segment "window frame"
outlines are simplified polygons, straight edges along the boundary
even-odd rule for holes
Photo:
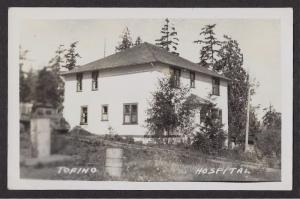
[[[220,78],[214,77],[212,77],[212,95],[220,96]]]
[[[211,113],[212,119],[218,119],[222,124],[222,118],[223,120],[222,115],[222,109],[220,108],[214,108],[210,111],[212,111]],[[213,111],[217,111],[216,112],[217,114],[217,118],[213,118]]]
[[[181,69],[176,67],[172,67],[172,77],[171,75],[172,81],[173,86],[172,84],[172,86],[176,88],[179,88],[180,86],[181,70]],[[175,79],[175,76],[176,78],[178,74],[178,78]],[[176,73],[177,72],[179,73]]]
[[[82,84],[83,80],[82,82],[83,78],[83,73],[76,73],[76,91],[78,92],[82,92],[83,90],[83,82]],[[79,88],[80,86],[80,90]]]
[[[92,71],[91,75],[92,79],[92,91],[97,91],[98,89],[98,83],[99,71]],[[96,78],[93,77],[97,76],[96,77]],[[96,85],[95,87],[93,86]]]
[[[190,71],[190,88],[195,88],[195,87],[196,73],[194,71]]]
[[[101,121],[109,121],[109,105],[107,104],[103,104],[101,107]],[[105,119],[103,118],[104,114],[103,113],[103,108],[106,107],[107,107],[107,119]]]
[[[80,125],[87,125],[88,123],[88,106],[81,106],[80,113]],[[83,122],[83,109],[86,108],[86,122]]]
[[[219,120],[223,125],[222,121],[223,122],[222,110],[223,109],[219,108],[215,107],[217,108],[212,108],[211,110],[207,112],[203,112],[203,110],[201,107],[199,112],[200,114],[200,124],[204,123],[204,121],[207,115],[208,116],[212,118],[210,119],[219,119]],[[215,118],[213,118],[213,111],[216,111],[217,115],[217,117]]]
[[[138,123],[138,103],[123,103],[123,125],[137,125]],[[135,105],[136,105],[136,122],[132,122],[132,106]],[[125,106],[128,105],[130,106],[129,114],[125,114]],[[125,122],[125,116],[128,115],[130,116],[130,121],[129,123]]]

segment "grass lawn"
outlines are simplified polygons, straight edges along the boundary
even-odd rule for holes
[[[210,174],[196,173],[202,168],[241,168],[241,164],[231,161],[223,161],[219,162],[213,161],[206,155],[182,148],[179,150],[175,150],[169,147],[155,146],[150,147],[143,145],[123,143],[107,140],[102,137],[88,134],[81,136],[75,133],[71,133],[63,135],[56,135],[55,141],[56,145],[55,153],[71,156],[71,160],[67,161],[44,165],[40,164],[33,166],[26,166],[21,163],[21,178],[41,179],[72,180],[93,180],[102,181],[113,180],[153,182],[154,181],[280,181],[280,170],[268,171],[264,168],[258,168],[248,167],[250,173],[246,174],[234,173],[222,173],[222,172]],[[108,147],[114,147],[123,148],[124,153],[123,160],[123,170],[121,178],[111,178],[105,171],[105,154]],[[61,166],[69,168],[96,168],[97,172],[93,173],[71,173],[73,174],[59,173],[58,171]],[[24,134],[21,138],[21,157],[28,155],[26,148],[28,145]],[[243,164],[242,168],[246,168]]]

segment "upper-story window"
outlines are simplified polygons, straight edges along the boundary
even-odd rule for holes
[[[172,77],[173,85],[174,87],[179,88],[180,86],[180,79],[181,73],[180,69],[176,68],[173,68]]]
[[[83,77],[82,73],[78,73],[76,74],[77,86],[77,92],[82,91],[82,77]]]
[[[190,86],[191,88],[195,88],[195,72],[191,71],[190,72]]]
[[[92,89],[93,91],[98,90],[98,76],[99,72],[97,71],[93,71],[92,74]]]
[[[213,77],[212,80],[212,95],[215,95],[219,96],[220,94],[220,79],[215,77]]]

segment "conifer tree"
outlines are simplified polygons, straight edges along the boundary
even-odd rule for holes
[[[21,46],[19,46],[19,66],[20,84],[20,91],[19,89],[20,97],[20,101],[23,102],[28,102],[30,98],[31,89],[29,84],[28,83],[26,74],[23,69],[24,63],[27,59],[27,55],[29,51],[27,50],[23,50]]]
[[[162,28],[161,31],[162,37],[156,40],[156,45],[167,50],[168,51],[176,55],[179,55],[179,53],[175,51],[177,51],[177,47],[179,43],[179,40],[177,36],[177,33],[173,24],[170,24],[170,22],[168,18],[166,18],[165,21],[165,23]]]
[[[217,40],[217,39],[215,36],[214,29],[216,25],[217,24],[212,24],[214,25],[205,25],[201,30],[200,34],[201,38],[197,40],[194,41],[194,43],[198,44],[201,46],[200,53],[200,62],[199,64],[208,68],[215,70],[215,66],[214,65],[216,62],[217,61],[218,49],[221,45],[221,42]]]
[[[49,66],[51,70],[57,73],[59,72],[62,66],[65,62],[65,55],[66,49],[63,47],[65,46],[61,44],[61,46],[60,44],[55,52],[55,56],[49,61]]]
[[[59,108],[61,102],[60,101],[60,95],[58,89],[57,91],[58,83],[54,73],[50,70],[47,70],[47,67],[44,67],[43,69],[39,71],[36,83],[35,94],[35,102],[38,103],[45,104],[49,104],[51,105],[55,108]]]
[[[62,78],[59,73],[62,66],[65,62],[65,58],[64,60],[66,50],[64,47],[64,45],[59,45],[56,51],[55,52],[55,56],[49,61],[49,65],[48,68],[52,71],[56,81],[55,84],[57,86],[58,100],[57,107],[59,112],[62,111],[63,107],[64,95],[64,82]]]
[[[116,52],[118,52],[123,51],[132,47],[133,45],[132,39],[128,27],[124,27],[126,28],[124,29],[122,35],[119,37],[121,38],[121,42],[119,42],[118,46],[115,47]]]
[[[76,48],[78,44],[78,41],[74,41],[76,42],[71,43],[69,49],[66,50],[66,54],[65,55],[64,54],[66,61],[65,65],[62,65],[62,67],[67,68],[69,70],[71,70],[75,68],[76,67],[77,59],[77,58],[81,58],[81,56],[76,52]]]
[[[243,55],[239,46],[238,41],[234,40],[228,36],[224,35],[224,40],[220,49],[218,53],[219,59],[214,65],[216,71],[220,71],[231,80],[228,83],[228,120],[230,137],[239,143],[243,142],[245,134],[246,126],[247,109],[248,91],[249,88],[253,89],[249,82],[249,77],[246,71],[243,67]],[[250,94],[254,94],[254,90],[252,90]]]
[[[140,36],[139,35],[136,39],[134,46],[136,46],[142,43],[142,40]]]

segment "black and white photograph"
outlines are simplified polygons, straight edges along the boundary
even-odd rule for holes
[[[210,8],[19,8],[9,8],[9,91],[8,176],[9,189],[173,189],[210,190],[214,189],[273,190],[290,190],[292,185],[292,97],[293,65],[292,61],[293,43],[292,9],[286,8],[235,8]]]

